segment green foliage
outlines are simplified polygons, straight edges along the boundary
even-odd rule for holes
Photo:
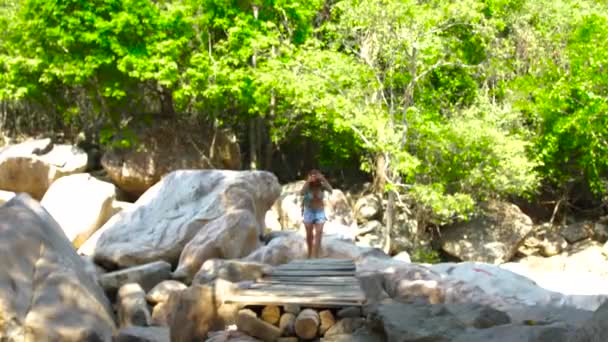
[[[441,262],[441,258],[438,252],[427,248],[422,247],[414,250],[411,256],[411,261],[417,263],[421,263],[436,264]]]
[[[102,0],[26,1],[0,0],[0,100],[11,108],[25,104],[47,109],[46,116],[78,128],[92,127],[102,143],[129,146],[136,141],[127,124],[147,112],[167,111],[201,116],[216,124],[233,127],[242,139],[248,123],[259,123],[266,147],[277,148],[302,136],[318,143],[322,165],[346,163],[361,157],[361,165],[352,165],[373,173],[380,155],[386,160],[387,191],[413,201],[438,225],[469,216],[478,201],[511,196],[532,196],[540,184],[549,182],[556,188],[583,181],[598,194],[606,191],[605,182],[608,177],[608,80],[606,73],[608,54],[605,49],[608,6],[604,2],[588,0],[464,0],[460,1],[376,0],[303,1],[283,0]]]

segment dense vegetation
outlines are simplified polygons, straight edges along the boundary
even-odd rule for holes
[[[565,209],[584,193],[587,207],[604,204],[608,177],[608,25],[608,3],[596,0],[256,0],[0,0],[0,122],[2,130],[14,134],[20,130],[81,131],[104,144],[130,144],[127,123],[147,113],[200,117],[218,125],[231,127],[240,135],[250,166],[272,169],[273,156],[283,146],[305,138],[318,144],[322,166],[344,168],[356,157],[362,169],[376,176],[376,187],[386,193],[392,206],[398,200],[413,200],[439,224],[467,215],[479,201],[489,198],[533,198],[542,194]]]

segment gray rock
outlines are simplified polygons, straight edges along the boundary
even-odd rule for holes
[[[23,192],[30,194],[34,198],[40,200],[53,182],[63,176],[83,172],[87,166],[88,156],[83,150],[71,145],[54,145],[50,139],[41,139],[28,141],[16,145],[12,145],[0,150],[0,189],[6,190],[18,193]]]
[[[146,300],[151,303],[154,304],[167,301],[172,292],[180,291],[186,289],[187,287],[186,285],[178,281],[174,280],[166,280],[161,282],[152,288],[146,295]]]
[[[593,224],[589,222],[578,222],[576,223],[570,224],[561,228],[560,234],[571,244],[581,241],[588,238],[592,235],[593,228]]]
[[[487,329],[468,331],[453,339],[452,342],[482,342],[489,341],[512,342],[574,342],[572,339],[573,327],[563,323],[553,324],[554,325],[538,326],[506,325],[497,326]]]
[[[608,331],[607,327],[608,317],[608,299],[594,312],[592,318],[583,324],[576,332],[571,342],[603,342],[608,341]]]
[[[361,317],[357,317],[355,318],[343,318],[337,322],[325,332],[325,337],[336,335],[348,335],[352,334],[357,330],[365,325],[366,323],[365,319]]]
[[[117,298],[117,308],[120,327],[137,326],[149,326],[151,322],[151,316],[145,297],[145,292],[138,283],[129,283],[120,287]]]
[[[499,264],[509,261],[515,254],[521,242],[533,229],[532,220],[519,209],[516,205],[504,202],[493,201],[483,204],[484,214],[465,222],[458,223],[442,230],[441,246],[444,251],[464,261],[473,261]]]
[[[421,341],[430,341],[445,342],[450,341],[465,331],[466,327],[459,319],[443,306],[439,305],[409,304],[394,303],[378,305],[375,311],[371,315],[371,320],[374,327],[383,332],[388,341],[400,342]]]
[[[104,274],[99,277],[99,283],[110,296],[113,297],[120,287],[128,283],[137,283],[147,292],[162,281],[170,279],[171,275],[171,266],[169,263],[162,261],[158,261],[147,264],[111,272]]]
[[[70,341],[81,340],[110,341],[116,329],[110,304],[103,292],[91,274],[87,272],[84,261],[75,251],[63,231],[39,203],[23,192],[0,207],[0,258],[2,264],[0,271],[0,339],[10,341]]]
[[[350,318],[361,317],[362,313],[361,308],[353,306],[354,307],[347,307],[339,310],[336,314],[338,318]]]
[[[472,303],[466,303],[462,304],[446,304],[446,308],[459,319],[462,323],[468,327],[473,327],[479,329],[483,329],[499,325],[502,325],[511,323],[511,319],[507,313],[483,305]]]
[[[99,264],[126,267],[162,260],[181,267],[187,269],[188,277],[193,277],[204,261],[211,258],[237,258],[244,257],[259,246],[258,236],[263,235],[265,224],[265,214],[280,193],[280,188],[276,176],[267,171],[191,170],[180,170],[169,173],[139,198],[132,207],[115,215],[84,243],[79,250],[81,254],[92,255]],[[193,241],[199,233],[209,237],[211,241],[204,243],[204,236]],[[190,251],[184,247],[192,242]]]
[[[170,342],[170,335],[169,328],[163,327],[140,327],[132,326],[120,330],[118,335],[115,340],[115,342]]]

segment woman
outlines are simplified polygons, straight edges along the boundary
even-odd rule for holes
[[[311,170],[308,174],[306,182],[300,192],[303,197],[302,209],[303,213],[303,219],[306,230],[306,239],[308,250],[308,258],[318,258],[321,247],[321,241],[323,230],[323,226],[327,219],[325,214],[324,205],[324,189],[330,193],[334,190],[319,170]]]

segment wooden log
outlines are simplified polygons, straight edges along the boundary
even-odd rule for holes
[[[250,310],[240,310],[237,316],[236,323],[238,330],[243,332],[251,336],[262,340],[266,342],[274,342],[280,337],[281,333],[278,327],[274,326],[256,317],[254,313]]]
[[[263,308],[261,315],[262,320],[266,322],[271,324],[276,325],[278,324],[281,316],[280,309],[278,306],[274,305],[268,305]]]
[[[289,313],[293,313],[291,314],[297,315],[300,313],[301,309],[302,308],[298,305],[294,304],[285,304],[287,305],[283,305],[283,311]]]
[[[330,310],[324,310],[320,312],[319,313],[320,322],[319,333],[320,335],[324,335],[326,331],[332,327],[336,322],[334,316]]]
[[[295,331],[297,336],[303,339],[312,339],[317,337],[319,328],[320,322],[319,314],[314,310],[310,309],[303,309],[297,317],[295,323]]]
[[[293,336],[295,333],[295,324],[296,316],[294,313],[286,312],[280,317],[279,326],[280,331],[282,336]]]

